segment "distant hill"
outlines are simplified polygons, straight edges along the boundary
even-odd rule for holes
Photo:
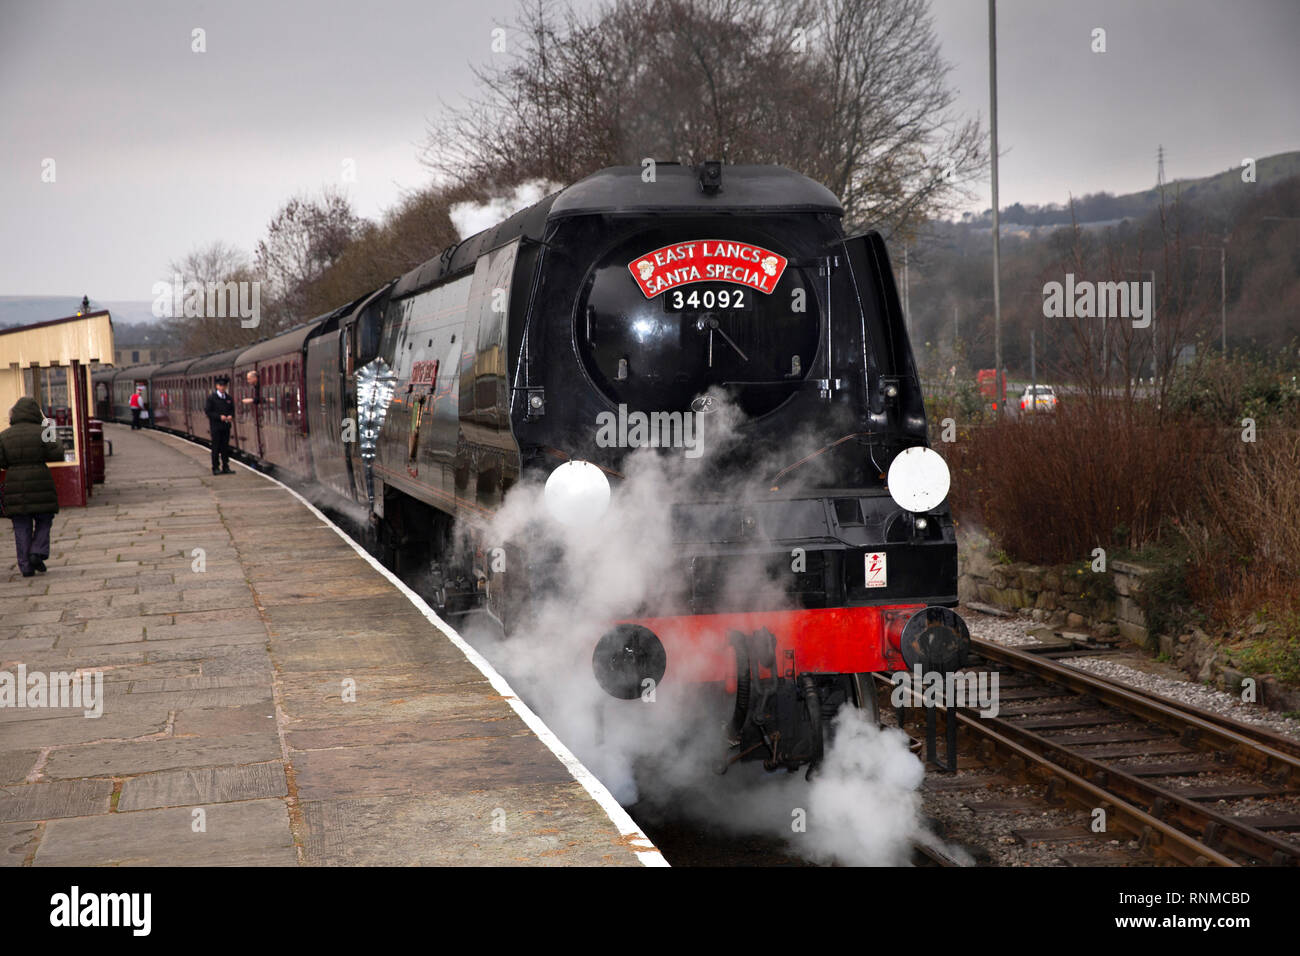
[[[1300,150],[1256,159],[1256,182],[1252,184],[1244,183],[1241,177],[1243,170],[1239,165],[1222,172],[1198,179],[1177,180],[1167,185],[1166,193],[1176,186],[1182,198],[1200,203],[1215,203],[1238,200],[1252,185],[1267,185],[1300,174]],[[1121,198],[1132,201],[1138,205],[1138,211],[1129,215],[1140,215],[1158,206],[1159,202],[1159,191],[1154,187],[1144,192],[1132,194]]]
[[[82,295],[61,296],[0,296],[0,328],[28,325],[74,315],[81,307]],[[159,321],[152,314],[152,303],[148,301],[104,301],[90,298],[91,311],[109,310],[115,326],[133,323],[155,324]]]
[[[75,315],[81,308],[82,295],[74,296],[0,296],[0,327],[22,326]],[[91,311],[97,311],[108,307],[96,300],[90,299]]]
[[[1236,205],[1249,199],[1255,190],[1300,174],[1300,150],[1256,159],[1256,183],[1244,183],[1241,178],[1242,168],[1238,166],[1201,178],[1175,180],[1165,185],[1166,202],[1171,202],[1176,195],[1184,201],[1196,202],[1204,211],[1217,210],[1226,214]],[[1119,195],[1103,192],[1088,194],[1074,199],[1074,214],[1081,225],[1113,224],[1126,219],[1140,219],[1160,205],[1160,191],[1154,187],[1143,191]],[[1001,209],[1001,226],[1014,233],[1024,231],[1015,227],[1045,227],[1067,225],[1072,221],[1069,204],[1025,205],[1016,203]],[[979,216],[967,218],[964,222],[977,228],[992,228],[991,209]]]
[[[1300,263],[1295,256],[1295,246],[1300,218],[1300,151],[1258,159],[1254,184],[1241,182],[1241,168],[1166,185],[1166,202],[1178,196],[1177,217],[1161,228],[1158,190],[1086,197],[1077,204],[1081,237],[1068,234],[1068,210],[1061,222],[1037,225],[1012,222],[1003,226],[1000,264],[1003,360],[1015,374],[1028,374],[1033,332],[1039,370],[1076,352],[1070,333],[1043,315],[1044,284],[1077,270],[1105,277],[1118,268],[1130,274],[1138,265],[1159,270],[1156,295],[1187,320],[1184,345],[1218,350],[1225,325],[1228,349],[1262,356],[1295,355],[1300,298]],[[914,348],[932,349],[934,361],[945,369],[953,364],[959,342],[962,360],[972,368],[991,367],[995,345],[992,304],[990,223],[967,219],[962,222],[933,222],[911,247],[906,280]],[[1039,221],[1051,218],[1051,207],[1037,210]]]

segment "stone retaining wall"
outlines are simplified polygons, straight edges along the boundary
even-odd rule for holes
[[[978,602],[1016,613],[1027,610],[1032,619],[1054,627],[1090,631],[1100,638],[1117,634],[1153,654],[1160,654],[1192,678],[1235,695],[1240,693],[1246,674],[1232,667],[1221,646],[1196,628],[1182,635],[1152,635],[1137,600],[1147,568],[1126,561],[1110,561],[1105,572],[1092,572],[1089,566],[1042,567],[1023,563],[999,563],[993,559],[988,540],[975,534],[959,537],[959,599],[964,603]],[[1300,690],[1286,686],[1270,675],[1257,675],[1258,701],[1269,708],[1286,712],[1300,711]]]
[[[1136,597],[1147,569],[1128,562],[1112,561],[1105,572],[1093,572],[1089,566],[1042,567],[1023,563],[1000,564],[990,557],[986,542],[975,539],[960,545],[959,597],[964,602],[979,602],[1015,612],[1028,609],[1033,620],[1055,626],[1090,630],[1103,637],[1118,633],[1130,642],[1156,650]]]

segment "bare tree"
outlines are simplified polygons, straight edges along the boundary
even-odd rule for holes
[[[165,333],[181,352],[192,355],[233,347],[253,341],[264,333],[243,326],[238,315],[225,308],[218,312],[207,308],[207,289],[255,281],[247,254],[236,247],[219,240],[194,249],[182,257],[169,263],[165,283],[173,289],[166,295],[170,302],[169,316],[164,323]]]
[[[192,281],[201,284],[223,281],[232,274],[249,266],[249,259],[246,253],[231,244],[218,240],[203,246],[197,247],[178,260],[173,260],[168,264],[169,280],[178,274],[184,282]]]
[[[1121,395],[1130,409],[1138,396],[1137,381],[1148,374],[1154,379],[1152,391],[1157,411],[1164,409],[1184,347],[1203,344],[1210,319],[1210,297],[1204,269],[1185,237],[1184,207],[1177,192],[1169,203],[1162,185],[1154,237],[1141,228],[1123,235],[1110,228],[1099,234],[1087,234],[1075,220],[1072,200],[1068,253],[1049,268],[1054,281],[1069,270],[1079,279],[1107,283],[1150,283],[1149,324],[1134,322],[1131,317],[1077,316],[1052,320],[1063,323],[1070,346],[1062,355],[1062,368],[1092,400]],[[1103,304],[1098,291],[1096,306]],[[1205,352],[1200,348],[1197,362]]]
[[[514,28],[506,33],[511,54],[498,65],[476,73],[483,93],[463,108],[450,110],[428,133],[423,160],[445,179],[462,184],[504,186],[538,178],[570,183],[604,166],[639,163],[646,158],[694,163],[707,158],[734,163],[774,163],[788,166],[828,185],[844,202],[848,225],[907,230],[948,208],[985,162],[979,124],[956,119],[926,0],[634,0],[607,2],[584,14],[549,0],[522,0]]]
[[[880,224],[911,235],[917,225],[946,212],[963,193],[961,187],[982,172],[986,159],[982,130],[976,120],[959,121],[952,109],[956,94],[946,84],[949,66],[942,60],[926,0],[835,0],[817,5],[818,39],[825,44],[816,89],[828,96],[826,109],[813,112],[823,125],[804,164],[810,175],[826,183],[841,199],[851,224]]]
[[[268,331],[291,326],[310,318],[309,290],[342,255],[363,230],[363,222],[354,212],[346,195],[336,188],[325,187],[318,198],[299,195],[286,202],[269,223],[266,238],[259,242],[256,251],[256,271],[267,284]]]

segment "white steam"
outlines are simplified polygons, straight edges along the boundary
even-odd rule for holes
[[[755,834],[783,840],[791,852],[817,863],[862,866],[908,865],[914,840],[937,841],[921,830],[919,788],[925,769],[908,748],[908,738],[896,729],[875,727],[855,706],[845,705],[832,723],[833,740],[812,782],[805,781],[803,772],[767,774],[759,764],[735,765],[724,778],[697,771],[692,779],[674,779],[672,787],[647,796],[650,813],[674,813],[740,836]]]
[[[483,203],[465,202],[453,204],[449,210],[449,217],[462,240],[498,224],[517,212],[534,204],[560,187],[541,179],[524,182],[516,187],[507,195],[495,197]]]
[[[910,858],[911,840],[918,836],[921,801],[918,789],[925,774],[922,764],[909,750],[907,737],[898,729],[879,730],[855,707],[844,706],[834,722],[835,738],[821,769],[808,789],[809,819],[805,856],[820,862],[834,862],[855,865],[902,865]]]
[[[701,702],[693,673],[697,663],[670,653],[668,668],[652,700],[615,700],[599,687],[592,670],[593,648],[612,620],[654,614],[656,608],[678,596],[665,591],[681,579],[686,556],[674,542],[670,504],[706,500],[737,503],[767,493],[770,476],[817,450],[811,438],[791,438],[776,462],[764,463],[742,479],[722,483],[708,471],[709,461],[745,437],[737,428],[744,416],[733,406],[719,402],[705,417],[703,459],[692,461],[681,452],[638,450],[623,461],[624,478],[615,478],[609,508],[594,526],[564,526],[548,516],[541,483],[523,483],[513,488],[493,521],[489,543],[528,545],[533,554],[533,594],[523,631],[503,640],[495,628],[468,629],[467,637],[486,654],[579,757],[624,804],[693,819],[728,832],[778,838],[807,860],[855,865],[899,865],[908,862],[912,840],[923,839],[918,788],[925,772],[901,732],[871,726],[854,706],[844,707],[832,723],[833,739],[811,783],[801,773],[766,773],[758,762],[734,763],[724,776],[714,772],[726,750],[722,726],[733,702],[722,698]],[[733,572],[724,584],[724,592],[741,598],[740,606],[780,607],[784,590],[758,566]],[[553,542],[554,554],[538,554],[542,542]],[[810,472],[826,464],[823,456],[805,466]]]

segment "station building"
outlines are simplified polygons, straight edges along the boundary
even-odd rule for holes
[[[57,488],[60,507],[85,506],[93,488],[90,417],[91,372],[102,365],[112,364],[114,356],[113,328],[109,311],[101,310],[0,330],[0,430],[8,426],[8,412],[21,397],[33,397],[56,428],[64,449],[64,461],[48,464]]]

